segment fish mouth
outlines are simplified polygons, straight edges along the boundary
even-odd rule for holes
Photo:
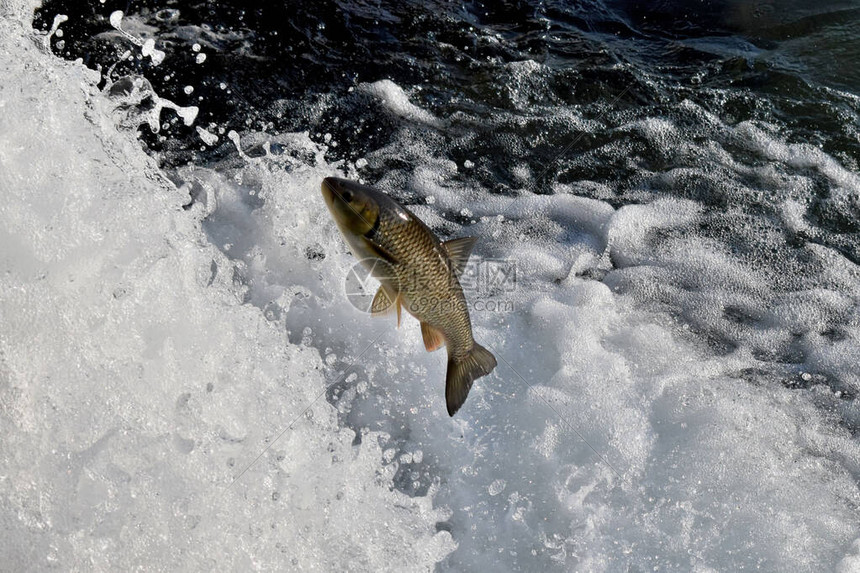
[[[330,177],[325,177],[321,185],[321,191],[325,201],[330,208],[334,201],[336,196],[340,196],[336,190],[337,185],[336,178]]]

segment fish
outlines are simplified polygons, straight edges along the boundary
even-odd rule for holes
[[[339,177],[326,177],[321,184],[321,191],[331,215],[352,252],[381,284],[370,306],[371,313],[378,316],[396,312],[398,327],[401,321],[401,310],[405,309],[420,322],[424,346],[429,353],[445,346],[448,354],[445,395],[447,412],[451,417],[462,407],[475,380],[491,373],[498,363],[493,354],[474,340],[468,306],[459,280],[476,241],[476,237],[464,237],[442,242],[426,224],[406,208],[378,189]]]

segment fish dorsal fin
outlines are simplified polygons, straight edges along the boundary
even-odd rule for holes
[[[383,316],[395,310],[397,313],[397,325],[399,329],[401,319],[401,298],[399,294],[390,293],[386,291],[385,287],[380,286],[375,295],[371,305],[371,313],[375,316]]]
[[[478,237],[463,237],[443,242],[442,245],[447,253],[453,270],[459,278],[465,268],[471,253],[472,249]]]
[[[425,347],[428,352],[432,352],[440,348],[445,345],[445,339],[442,333],[437,329],[425,322],[421,322],[421,331]]]

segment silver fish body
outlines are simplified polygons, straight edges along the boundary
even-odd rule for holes
[[[378,314],[396,309],[399,324],[400,309],[404,308],[420,321],[425,346],[429,352],[446,345],[448,352],[448,367],[446,379],[446,404],[449,415],[453,415],[463,404],[475,379],[490,373],[496,367],[496,359],[489,351],[474,341],[467,304],[458,276],[464,267],[476,239],[469,237],[443,242],[415,215],[379,190],[344,179],[329,177],[322,182],[322,193],[337,225],[354,254],[380,281],[381,286],[372,304],[372,312]]]

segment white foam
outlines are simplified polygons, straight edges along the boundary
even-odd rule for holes
[[[753,309],[770,295],[765,278],[721,251],[718,244],[697,238],[680,238],[667,249],[654,250],[652,238],[664,231],[697,223],[702,208],[692,201],[664,200],[615,210],[603,202],[566,195],[493,198],[477,195],[470,204],[481,253],[495,252],[516,260],[522,281],[513,315],[473,314],[477,338],[503,358],[495,375],[478,381],[464,410],[449,422],[444,415],[440,391],[444,365],[437,355],[423,353],[416,325],[408,317],[371,380],[370,391],[345,393],[339,405],[353,423],[409,428],[404,450],[419,447],[434,460],[434,472],[444,477],[438,494],[453,510],[450,522],[460,546],[448,562],[462,568],[481,568],[503,534],[506,566],[528,568],[559,565],[609,571],[641,564],[640,545],[652,548],[654,564],[679,563],[700,570],[734,568],[758,563],[812,570],[817,563],[841,560],[840,547],[856,533],[852,510],[840,500],[857,495],[848,466],[817,467],[815,460],[837,450],[853,458],[860,453],[847,432],[831,425],[814,405],[777,383],[761,388],[739,377],[742,371],[761,367],[746,344],[728,356],[713,355],[673,320],[637,309],[662,288],[695,323],[733,325],[723,315],[727,302]],[[338,296],[338,270],[353,264],[320,201],[300,202],[316,185],[312,178],[296,186],[295,176],[263,171],[261,192],[267,201],[240,226],[264,231],[249,240],[243,258],[264,261],[253,276],[260,293],[298,276],[276,260],[284,245],[299,252],[308,242],[321,244],[327,256],[303,284],[324,307],[322,324],[334,322],[388,337],[393,324],[353,317]],[[761,318],[765,326],[747,335],[749,344],[783,340],[793,327],[847,310],[847,300],[831,292],[813,292],[770,308],[773,319]],[[455,209],[471,191],[442,185],[440,175],[453,169],[447,162],[429,163],[437,167],[416,170],[411,188],[438,198],[434,206],[414,209],[431,222],[436,208]],[[610,271],[609,255],[625,268],[611,271],[605,284],[575,276],[591,267]],[[621,294],[620,277],[651,272],[630,295]],[[295,308],[289,312],[294,321],[320,321],[316,313]],[[336,328],[325,336],[326,344],[338,346],[350,343]],[[757,523],[754,548],[746,544],[748,523]],[[297,204],[309,205],[307,217],[296,217]],[[239,222],[212,221],[219,228],[234,228]],[[781,519],[772,520],[772,507],[779,507]],[[820,360],[836,366],[838,360],[823,355]]]
[[[519,272],[515,314],[473,314],[478,338],[503,357],[495,375],[477,382],[449,443],[430,445],[422,433],[422,448],[448,461],[441,498],[456,500],[451,521],[459,546],[446,563],[449,567],[481,569],[499,545],[507,550],[503,563],[510,569],[626,570],[652,565],[660,569],[709,571],[753,568],[813,571],[853,562],[851,543],[858,537],[855,512],[859,449],[841,423],[856,424],[860,417],[855,401],[844,401],[842,387],[856,393],[859,334],[856,301],[860,278],[854,265],[832,248],[809,243],[804,249],[826,288],[784,289],[800,281],[772,275],[780,261],[740,256],[723,241],[700,235],[710,208],[696,200],[656,199],[642,191],[642,203],[614,209],[606,202],[567,195],[580,191],[609,200],[616,191],[588,180],[555,187],[556,195],[542,197],[520,188],[515,198],[496,196],[457,182],[457,168],[405,127],[390,147],[370,155],[370,161],[396,155],[417,163],[408,173],[385,173],[382,188],[434,199],[413,210],[446,233],[480,235],[477,253],[514,259]],[[810,232],[805,202],[811,183],[802,169],[811,168],[830,178],[836,198],[854,183],[832,158],[803,146],[793,147],[744,125],[729,126],[688,101],[681,106],[717,136],[699,144],[669,120],[655,117],[619,128],[637,133],[672,161],[690,157],[692,165],[652,175],[682,193],[691,176],[715,179],[729,198],[756,196],[748,181],[760,183],[759,193],[792,230]],[[419,416],[407,415],[412,436],[429,399],[399,384],[387,396],[406,411],[417,401]],[[767,150],[754,149],[775,163],[744,162],[721,144],[767,140]],[[782,234],[763,235],[730,198],[726,216],[736,216],[739,230],[763,242],[784,240]],[[458,215],[465,206],[478,223],[457,226],[439,214]],[[430,361],[426,380],[440,379],[441,371]],[[821,334],[838,324],[837,334]]]
[[[609,200],[616,190],[587,180],[555,187],[556,195],[493,196],[479,186],[458,184],[458,166],[413,133],[403,133],[390,148],[368,154],[368,163],[395,156],[418,165],[414,172],[387,172],[379,185],[404,196],[436,199],[413,210],[446,233],[479,235],[476,255],[512,259],[518,268],[517,290],[499,295],[515,304],[512,312],[472,312],[475,337],[499,356],[497,371],[476,383],[465,406],[452,420],[444,410],[444,355],[424,351],[416,321],[374,320],[352,308],[343,295],[343,275],[354,264],[320,197],[319,180],[344,171],[325,162],[325,148],[303,134],[229,133],[240,157],[214,167],[187,166],[174,175],[186,185],[174,189],[138,149],[137,142],[91,111],[106,105],[79,66],[51,60],[13,41],[15,31],[0,36],[16,81],[0,88],[2,228],[2,350],[4,439],[0,451],[8,461],[0,478],[4,515],[3,563],[87,563],[97,569],[145,567],[396,570],[677,570],[852,570],[857,560],[860,448],[848,428],[860,422],[857,405],[836,392],[857,392],[860,276],[855,265],[835,249],[813,243],[804,247],[808,265],[820,269],[821,284],[793,290],[775,285],[765,260],[744,259],[721,242],[698,233],[707,211],[699,201],[642,197],[642,204],[613,208],[607,201],[574,196],[581,191]],[[765,187],[787,184],[775,214],[802,231],[807,219],[790,192],[803,188],[803,175],[772,166],[746,165],[714,140],[697,145],[666,119],[653,119],[621,128],[695,158],[736,177],[719,180],[729,194],[750,174]],[[688,109],[718,133],[774,160],[827,173],[836,188],[850,190],[854,182],[827,157],[745,127],[731,128],[686,103]],[[406,125],[429,122],[395,84],[378,82],[373,90]],[[679,184],[702,171],[693,165],[654,175],[656,181]],[[226,493],[224,487],[294,420],[293,426]],[[352,371],[313,404],[335,372],[354,362]],[[187,212],[188,189],[201,191]],[[451,222],[466,207],[469,222]],[[763,355],[782,349],[787,356],[777,360]]]
[[[815,168],[825,175],[840,189],[851,189],[855,194],[860,194],[860,176],[842,167],[834,158],[829,156],[816,146],[804,143],[796,144],[788,144],[780,141],[749,122],[743,122],[737,126],[737,133],[749,147],[761,153],[767,158],[801,168]]]
[[[398,462],[381,463],[386,435],[368,431],[356,445],[354,432],[339,427],[336,410],[320,397],[331,371],[314,348],[288,342],[286,331],[242,299],[243,286],[233,283],[239,268],[210,245],[199,224],[204,211],[179,208],[189,199],[160,173],[132,135],[117,131],[104,109],[110,106],[85,68],[37,53],[10,16],[0,23],[0,59],[10,81],[0,84],[4,113],[0,119],[0,184],[3,190],[0,307],[5,325],[0,340],[0,423],[3,427],[0,511],[4,516],[0,557],[9,569],[88,567],[96,570],[150,568],[381,569],[426,571],[455,548],[449,533],[434,528],[449,515],[427,495],[409,497],[392,489]],[[17,21],[32,13],[18,6]]]
[[[390,80],[386,79],[371,83],[364,83],[359,86],[360,90],[378,98],[388,111],[395,115],[414,121],[432,126],[440,125],[440,121],[430,113],[412,103],[402,88]]]

